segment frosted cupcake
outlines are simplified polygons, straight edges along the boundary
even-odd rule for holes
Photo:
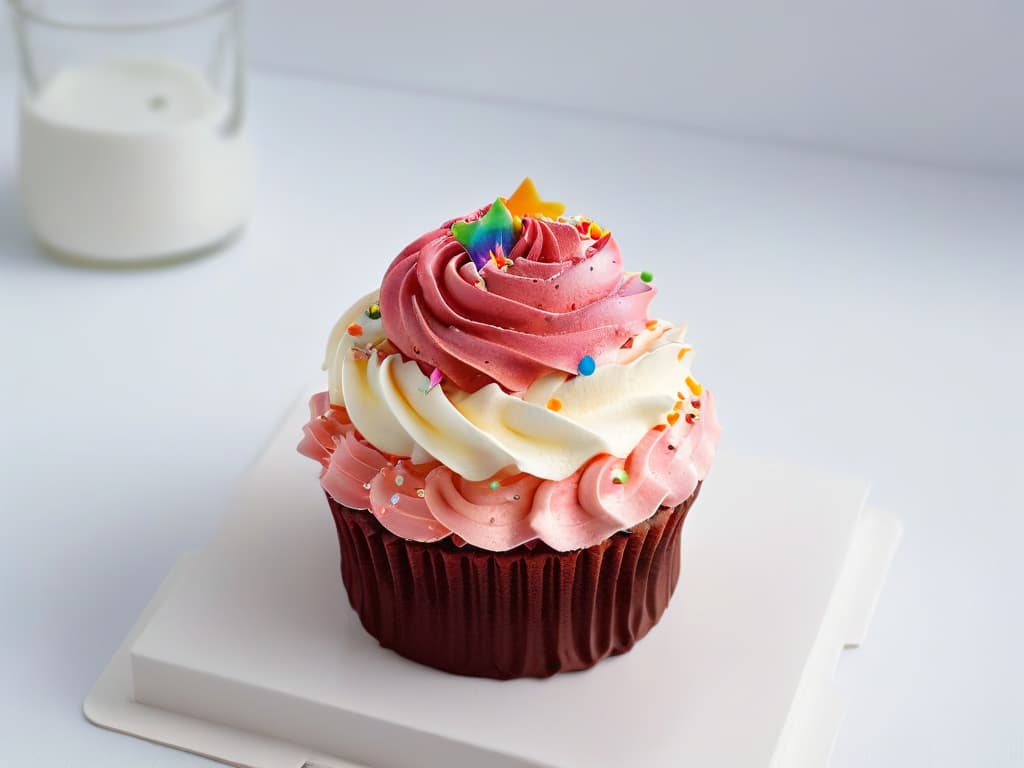
[[[540,199],[528,178],[512,196],[444,224],[411,243],[391,263],[379,288],[356,302],[339,320],[327,344],[328,390],[314,396],[300,452],[322,463],[320,478],[338,529],[343,583],[363,625],[382,645],[416,661],[455,673],[496,678],[539,677],[590,667],[603,658],[626,652],[660,620],[679,578],[681,526],[712,463],[719,432],[712,395],[692,375],[693,350],[683,341],[685,327],[647,316],[655,291],[650,273],[625,272],[617,243],[610,233],[586,217],[563,217],[564,205]]]

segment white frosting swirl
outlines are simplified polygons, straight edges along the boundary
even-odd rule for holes
[[[326,359],[331,403],[345,406],[354,425],[368,441],[382,451],[422,462],[432,457],[469,481],[484,480],[509,467],[544,479],[563,480],[599,453],[625,458],[652,427],[665,421],[689,375],[693,354],[682,342],[685,328],[659,322],[637,336],[629,348],[622,349],[615,363],[602,365],[591,376],[570,376],[555,372],[540,377],[523,393],[509,394],[493,383],[469,394],[446,383],[427,390],[427,378],[417,363],[403,360],[400,354],[383,354],[375,345],[385,344],[381,321],[368,319],[363,311],[378,298],[371,292],[343,315],[329,338]],[[350,335],[347,328],[358,321],[362,334]]]

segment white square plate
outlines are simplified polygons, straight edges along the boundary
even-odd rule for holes
[[[316,480],[317,466],[294,451],[308,410],[302,401],[293,408],[262,458],[247,473],[220,532],[202,553],[182,558],[85,702],[85,714],[96,724],[251,768],[346,765],[505,768],[524,766],[778,766],[788,768],[826,765],[842,710],[831,686],[839,651],[862,640],[901,532],[898,520],[865,507],[865,483],[773,462],[720,456],[683,530],[682,569],[678,590],[661,623],[628,654],[602,662],[592,670],[541,680],[496,681],[459,677],[414,664],[381,647],[365,633],[343,594],[333,522]]]

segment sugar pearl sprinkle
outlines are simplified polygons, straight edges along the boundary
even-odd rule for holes
[[[489,484],[489,488],[492,490],[496,490],[501,487],[500,486],[500,482],[496,480],[492,480]]]
[[[625,469],[620,467],[612,471],[612,482],[615,484],[626,484],[629,480],[629,474]]]
[[[648,283],[653,282],[653,273],[645,270],[640,273],[640,277],[643,282]]]
[[[376,320],[376,319],[380,319],[381,315],[379,304],[374,303],[370,305],[367,309],[365,313],[368,318]]]
[[[418,489],[417,488],[416,495],[420,498],[424,498],[425,496],[425,490],[422,488]]]
[[[400,495],[396,493],[390,497],[390,503],[393,505],[397,505],[400,499]]]
[[[404,477],[401,475],[396,475],[394,481],[396,486],[402,486],[404,483]]]
[[[592,375],[596,369],[596,363],[593,357],[589,355],[585,355],[580,361],[578,365],[578,370],[581,375],[586,376]]]

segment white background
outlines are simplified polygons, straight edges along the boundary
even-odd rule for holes
[[[88,727],[78,714],[79,703],[177,555],[206,541],[232,484],[302,385],[317,371],[324,333],[347,303],[376,282],[393,253],[420,232],[513,187],[522,175],[613,229],[631,266],[656,273],[658,314],[690,322],[701,378],[716,389],[726,429],[723,450],[775,455],[873,478],[873,502],[904,515],[908,531],[866,646],[844,659],[840,674],[849,713],[837,745],[834,766],[1024,766],[1024,673],[1019,662],[1024,498],[1020,484],[1024,239],[1020,89],[1019,4],[931,4],[925,25],[906,2],[899,13],[868,2],[857,22],[786,1],[779,9],[692,16],[675,10],[602,19],[604,53],[623,63],[601,71],[603,97],[619,106],[637,98],[645,119],[597,120],[590,104],[575,103],[593,31],[571,37],[557,60],[566,73],[543,86],[582,111],[529,108],[492,90],[478,102],[280,78],[254,80],[252,127],[260,162],[256,212],[244,241],[215,258],[169,270],[121,273],[78,271],[38,257],[16,214],[13,80],[0,77],[0,103],[11,105],[0,125],[0,568],[0,758],[43,765],[195,765],[202,761]],[[378,11],[347,8],[338,19],[282,18],[282,5],[252,4],[252,55],[258,64],[453,92],[457,80],[471,97],[510,69],[507,56],[483,79],[474,50],[455,61],[429,54],[452,44],[445,24],[421,18],[413,36],[393,11],[354,27]],[[758,132],[889,157],[900,154],[936,165],[999,170],[983,175],[710,137],[661,123],[692,120],[736,135]],[[657,88],[630,85],[646,73],[649,82],[683,84],[670,116]],[[679,66],[638,44],[649,39],[657,51],[685,38]],[[888,42],[865,50],[868,31]]]
[[[338,2],[327,0],[250,0],[247,7],[251,59],[256,68],[478,98],[503,103],[538,103],[595,114],[622,115],[727,134],[836,148],[846,151],[999,173],[1024,172],[1024,4],[1015,0],[832,0],[775,0],[771,2],[639,0],[594,3],[587,0],[520,0],[516,4],[469,0]],[[0,68],[14,64],[8,55]],[[143,0],[152,6],[172,4]]]
[[[535,102],[594,113],[636,115],[650,121],[841,148],[851,151],[997,171],[1024,171],[1024,4],[1013,0],[904,0],[721,2],[525,0],[513,4],[478,1],[328,3],[323,0],[297,0],[282,14],[280,4],[253,2],[250,14],[253,56],[257,64],[289,72],[324,74],[357,83],[392,84],[434,92],[470,95],[498,102]]]

